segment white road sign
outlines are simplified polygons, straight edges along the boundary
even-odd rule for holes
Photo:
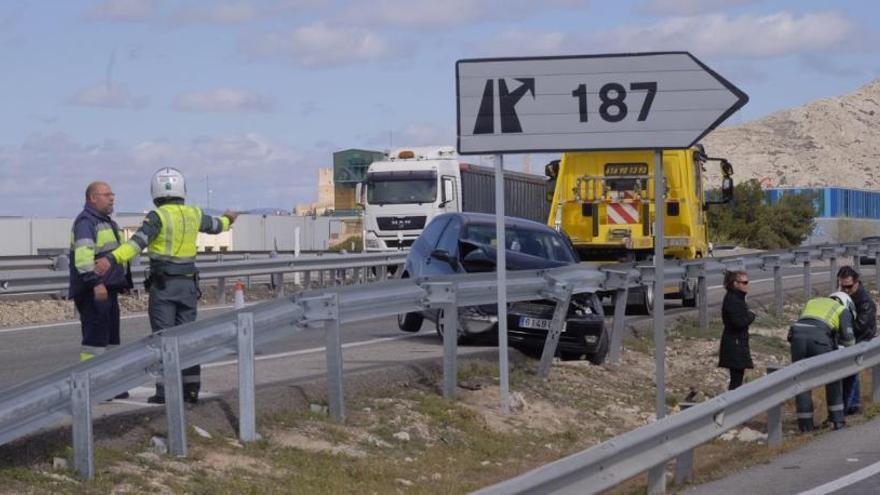
[[[458,151],[462,154],[491,154],[525,152],[554,152],[571,150],[685,148],[691,146],[746,103],[748,96],[687,52],[665,52],[609,55],[460,60],[456,63]]]

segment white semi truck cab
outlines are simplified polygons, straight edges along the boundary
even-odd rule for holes
[[[494,213],[494,168],[461,163],[453,145],[397,149],[387,154],[387,159],[370,163],[365,183],[358,186],[357,197],[364,210],[363,223],[365,250],[371,252],[397,250],[409,248],[425,227],[437,215],[449,212],[471,212]],[[546,222],[549,210],[546,177],[505,170],[505,211],[507,215]]]

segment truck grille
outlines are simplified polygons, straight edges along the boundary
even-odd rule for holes
[[[377,222],[379,230],[408,230],[421,229],[425,227],[426,216],[402,216],[398,217],[377,217]]]
[[[385,239],[385,243],[388,248],[401,248],[410,247],[416,239],[404,239],[401,243],[396,239]]]

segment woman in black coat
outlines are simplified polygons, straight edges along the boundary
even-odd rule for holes
[[[755,314],[749,310],[745,299],[748,291],[748,274],[744,271],[733,271],[725,273],[724,285],[727,291],[722,304],[722,319],[724,328],[721,339],[719,355],[719,367],[728,368],[730,373],[729,391],[742,386],[745,370],[754,368],[749,345],[749,326],[755,319]]]

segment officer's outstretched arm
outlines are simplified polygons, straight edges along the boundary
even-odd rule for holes
[[[124,263],[130,261],[135,257],[153,241],[160,233],[162,226],[161,220],[159,216],[155,211],[151,211],[146,216],[141,226],[132,236],[129,240],[111,252],[108,257],[118,263]]]
[[[202,213],[200,225],[200,232],[212,234],[218,234],[222,232],[228,231],[234,218],[231,218],[225,214],[221,216],[212,216]]]

